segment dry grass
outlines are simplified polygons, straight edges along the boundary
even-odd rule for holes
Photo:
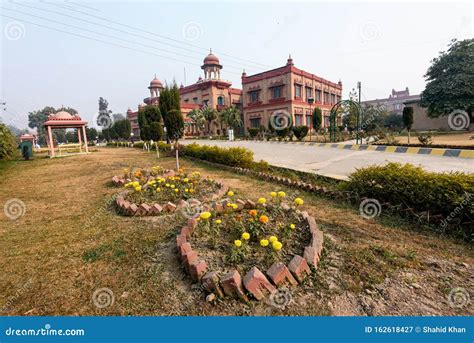
[[[453,287],[470,288],[474,277],[472,269],[474,258],[470,247],[430,234],[416,231],[414,226],[398,218],[381,218],[377,221],[362,219],[356,210],[316,196],[299,193],[306,201],[304,207],[314,216],[326,235],[325,251],[318,274],[292,292],[293,302],[284,310],[278,310],[263,303],[243,304],[229,299],[213,305],[206,302],[202,293],[196,290],[181,269],[174,248],[175,235],[185,219],[180,217],[130,218],[115,215],[108,205],[110,197],[119,190],[107,186],[111,176],[130,165],[148,167],[158,164],[155,155],[132,149],[104,149],[87,156],[75,156],[59,159],[38,159],[26,162],[0,164],[1,204],[12,198],[22,199],[28,209],[23,217],[13,221],[2,214],[0,218],[0,310],[2,315],[239,315],[317,315],[340,314],[362,315],[473,314],[472,307],[454,309],[448,306],[445,295]],[[290,189],[249,177],[238,175],[199,163],[182,160],[184,167],[225,181],[239,196],[253,198],[280,188],[291,194]],[[110,288],[115,296],[115,304],[103,309],[96,308],[91,300],[93,292],[100,287]],[[167,169],[173,166],[173,159],[163,158],[158,163]],[[420,285],[420,290],[413,283]]]
[[[460,133],[446,134],[436,135],[436,133],[433,133],[432,138],[432,144],[447,145],[453,145],[474,146],[474,139],[470,138],[474,136],[474,132],[466,132],[464,133]],[[408,136],[397,136],[396,138],[400,143],[404,144],[408,144]],[[416,133],[412,133],[410,141],[411,141],[411,144],[419,144]]]

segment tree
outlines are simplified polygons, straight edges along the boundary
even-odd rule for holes
[[[312,120],[313,129],[317,131],[321,128],[322,122],[322,112],[320,108],[318,107],[317,107],[313,109]]]
[[[107,100],[101,97],[99,99],[99,116],[98,114],[96,125],[105,128],[110,128],[112,125],[112,120],[111,115],[112,111],[107,109],[109,104]],[[106,130],[104,134],[109,141],[111,137],[112,136],[108,135],[112,131]]]
[[[408,144],[410,144],[410,131],[413,124],[413,108],[408,106],[407,106],[403,108],[402,118],[404,126],[405,127],[407,128],[408,134]]]
[[[13,135],[8,127],[4,124],[0,123],[0,160],[2,160],[11,159],[14,155],[16,151],[18,144],[15,137]]]
[[[200,133],[205,128],[206,120],[203,115],[203,113],[201,109],[197,108],[188,113],[187,117],[193,120],[194,123],[199,131]]]
[[[131,124],[129,120],[127,119],[123,119],[121,120],[115,121],[112,127],[116,137],[120,139],[128,140],[130,138],[131,132]]]
[[[456,110],[462,110],[467,112],[472,123],[473,121],[474,93],[474,39],[467,39],[462,41],[452,40],[449,46],[448,51],[440,53],[439,57],[435,58],[431,61],[431,65],[424,76],[427,82],[425,89],[422,93],[421,105],[427,109],[428,116],[435,117],[447,115]]]
[[[211,133],[211,123],[216,119],[217,119],[217,110],[211,107],[205,107],[202,111],[203,116],[205,119],[207,123],[208,127],[208,135],[212,134]]]
[[[240,110],[237,107],[233,106],[232,106],[224,108],[220,113],[220,116],[227,127],[229,127],[235,130],[236,130],[241,127],[242,127],[243,124]]]
[[[179,169],[179,139],[183,137],[184,131],[184,120],[180,108],[180,97],[179,90],[175,82],[170,88],[167,84],[160,94],[160,101],[159,106],[161,114],[162,115],[167,132],[167,137],[174,143],[176,155],[176,169]]]
[[[150,105],[144,107],[140,109],[138,116],[138,122],[140,130],[140,135],[142,140],[151,140],[158,141],[162,140],[163,136],[162,123],[163,121],[160,109],[160,107],[155,105]]]

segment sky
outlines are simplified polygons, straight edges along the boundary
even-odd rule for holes
[[[432,59],[445,49],[453,37],[460,40],[474,37],[474,7],[472,1],[456,2],[406,2],[242,1],[171,2],[155,1],[44,1],[0,1],[0,25],[2,29],[0,44],[0,104],[0,121],[22,128],[27,128],[28,113],[46,106],[75,108],[83,119],[93,122],[98,112],[98,97],[105,97],[114,113],[125,113],[129,107],[135,109],[149,94],[148,85],[155,74],[162,81],[188,85],[194,83],[202,73],[200,67],[210,48],[222,64],[221,78],[231,81],[234,87],[241,88],[241,74],[244,67],[248,75],[285,65],[288,55],[292,56],[295,66],[334,82],[342,80],[344,98],[359,80],[362,84],[362,100],[387,97],[393,88],[399,90],[409,87],[411,94],[419,94],[425,87],[424,75]]]

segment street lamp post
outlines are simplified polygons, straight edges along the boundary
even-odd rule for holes
[[[310,143],[312,139],[313,120],[312,105],[314,103],[314,99],[311,95],[307,100],[310,105],[310,113],[311,117],[310,124]]]
[[[133,147],[134,141],[134,134],[132,131],[130,135],[131,137],[131,141]]]

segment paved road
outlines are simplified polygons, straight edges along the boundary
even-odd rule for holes
[[[470,173],[474,173],[474,159],[426,155],[391,153],[372,151],[355,151],[324,147],[306,146],[294,144],[282,144],[262,142],[244,141],[237,141],[233,142],[223,141],[195,140],[181,141],[185,144],[189,144],[193,142],[204,145],[215,145],[223,147],[227,147],[238,146],[247,148],[253,151],[255,160],[263,160],[273,165],[302,171],[311,172],[327,176],[344,179],[356,169],[367,166],[377,164],[384,164],[388,162],[393,162],[410,163],[416,165],[420,165],[428,171],[440,172],[459,171]]]

